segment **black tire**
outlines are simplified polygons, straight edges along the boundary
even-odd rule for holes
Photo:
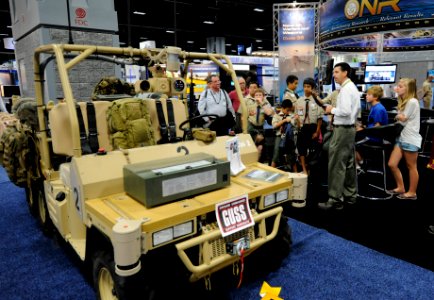
[[[252,260],[247,263],[254,266],[254,271],[259,272],[260,276],[276,270],[280,267],[283,260],[289,255],[291,248],[292,241],[291,236],[291,229],[288,223],[288,217],[282,215],[280,221],[278,233],[274,239],[266,243],[256,251],[246,258]],[[272,225],[271,222],[275,220],[273,218],[269,218],[266,220],[267,224],[267,228]]]
[[[35,198],[34,190],[31,183],[30,187],[25,187],[26,198],[26,202],[30,213],[33,217],[37,217],[37,210],[38,212],[37,206],[37,202]]]
[[[37,201],[34,203],[37,207],[37,217],[41,228],[43,233],[48,236],[52,235],[54,231],[54,226],[50,217],[48,210],[43,186],[43,182],[39,180],[35,182],[33,190],[33,195],[34,195],[33,199]]]
[[[115,272],[115,264],[113,254],[107,250],[100,250],[93,255],[92,264],[92,277],[97,299],[102,300],[106,300],[117,299],[121,300],[144,299],[152,299],[152,294],[146,284],[143,280],[142,272],[131,276],[125,277],[118,276]]]

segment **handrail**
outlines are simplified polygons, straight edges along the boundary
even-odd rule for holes
[[[74,98],[69,79],[68,72],[72,67],[91,56],[98,55],[111,55],[127,57],[135,57],[146,58],[154,62],[165,62],[167,51],[166,49],[138,49],[130,47],[123,48],[117,47],[87,45],[65,44],[50,44],[40,46],[35,49],[34,60],[35,95],[38,107],[39,133],[41,148],[41,165],[45,173],[52,168],[46,130],[47,126],[44,116],[45,105],[44,102],[44,91],[41,58],[42,54],[49,54],[54,55],[57,63],[58,71],[64,95],[64,99],[67,104],[70,120],[73,150],[73,157],[79,157],[82,155],[81,150],[79,130]],[[210,60],[214,62],[231,75],[236,90],[241,103],[242,111],[242,124],[243,132],[247,133],[247,111],[242,93],[234,70],[231,62],[228,56],[222,54],[202,53],[179,51],[178,56],[182,60],[203,59]],[[71,57],[72,53],[78,53],[69,62],[65,62],[65,58]],[[222,63],[221,60],[225,61],[227,66]]]

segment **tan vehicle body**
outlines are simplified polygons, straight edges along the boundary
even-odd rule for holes
[[[165,63],[170,49],[145,49],[121,48],[80,45],[46,45],[36,49],[34,58],[36,99],[38,106],[39,129],[35,134],[36,146],[39,160],[38,171],[41,187],[34,188],[35,178],[29,178],[28,195],[29,204],[37,207],[39,218],[43,224],[51,222],[66,242],[70,244],[82,261],[92,259],[95,250],[90,248],[90,231],[99,233],[107,242],[108,251],[113,254],[115,269],[97,269],[95,285],[99,299],[110,299],[104,290],[117,289],[115,276],[129,278],[148,266],[140,264],[140,258],[164,247],[175,247],[179,258],[190,274],[189,279],[194,282],[239,261],[239,255],[227,251],[228,238],[223,238],[215,220],[215,205],[247,194],[255,225],[242,232],[247,235],[250,243],[245,250],[245,256],[250,254],[275,238],[278,233],[284,205],[294,199],[304,199],[306,195],[306,175],[283,172],[257,162],[257,149],[250,136],[246,134],[238,134],[241,157],[246,169],[236,176],[232,176],[230,186],[177,201],[149,208],[129,196],[124,189],[123,169],[125,165],[184,155],[176,150],[183,145],[192,153],[205,153],[226,161],[226,141],[232,137],[219,137],[213,142],[208,144],[197,140],[184,141],[174,144],[166,144],[129,149],[108,151],[105,155],[90,154],[82,156],[75,100],[67,72],[85,59],[95,54],[128,58],[145,58],[157,63]],[[58,103],[50,107],[44,101],[43,71],[40,67],[42,54],[54,55],[64,95],[64,103]],[[205,59],[213,61],[231,75],[240,99],[244,99],[230,61],[225,55],[215,54],[189,53],[177,49],[178,58],[186,65],[193,59]],[[154,233],[192,221],[192,231],[187,234],[154,246]],[[271,182],[249,179],[244,176],[254,170],[264,170],[283,174],[278,180]],[[97,118],[100,145],[109,142],[108,131],[103,128],[105,115],[103,110]],[[287,199],[266,206],[264,196],[287,190]],[[53,154],[71,156],[71,161],[54,167]],[[183,101],[186,110],[176,110],[183,120],[187,119],[187,103]],[[198,257],[190,257],[188,249],[198,248]],[[65,54],[74,56],[65,60]],[[242,100],[243,112],[247,111]],[[59,151],[66,144],[68,149]],[[246,121],[242,125],[246,133]],[[46,128],[50,128],[51,134],[47,134]],[[123,298],[120,292],[115,297]]]

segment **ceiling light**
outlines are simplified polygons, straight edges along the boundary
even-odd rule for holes
[[[206,48],[202,47],[201,46],[200,50],[206,50]]]
[[[263,41],[259,39],[257,39],[257,40],[255,41],[259,43]]]
[[[126,43],[124,42],[119,42],[119,45],[126,45]]]
[[[262,28],[256,28],[257,31],[264,31],[264,29]]]
[[[203,23],[212,25],[213,24],[215,23],[213,21],[205,20],[207,21],[203,21]]]
[[[231,52],[238,52],[235,50],[231,50]]]
[[[166,30],[166,33],[173,33],[171,34],[176,33],[174,31],[170,30]]]
[[[256,47],[259,49],[263,49],[264,48],[260,46]]]
[[[254,8],[254,11],[257,12],[264,12],[264,9],[258,8]]]
[[[233,44],[228,43],[224,45],[228,46],[231,46]]]
[[[7,28],[12,28],[12,25],[8,25]]]
[[[0,33],[0,36],[8,36],[9,34],[4,33]]]
[[[145,40],[149,39],[146,37],[140,37],[140,39]]]
[[[135,11],[134,10],[133,14],[142,15],[146,15],[146,13],[145,12]]]
[[[193,41],[187,41],[188,44],[193,44],[195,42]]]

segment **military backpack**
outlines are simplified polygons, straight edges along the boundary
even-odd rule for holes
[[[143,146],[155,145],[155,139],[148,110],[144,100],[136,98],[127,98],[113,101],[107,111],[107,120],[110,133],[111,142],[114,149],[125,149]]]

